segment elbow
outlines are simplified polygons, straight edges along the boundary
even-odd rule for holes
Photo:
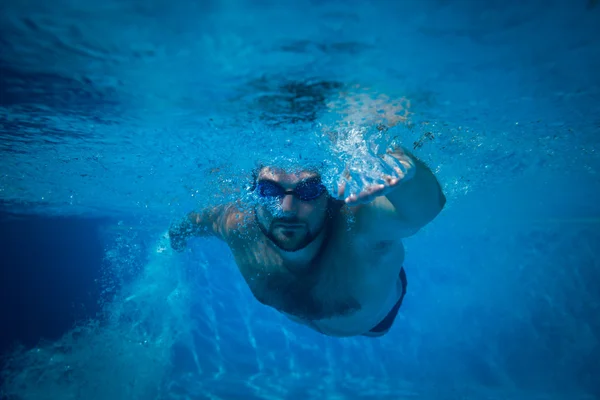
[[[445,206],[447,201],[446,197],[444,193],[438,180],[434,176],[435,184],[435,188],[431,195],[432,201],[432,209],[435,209],[435,213],[432,219],[439,215]]]
[[[438,183],[438,192],[437,201],[433,204],[432,209],[432,214],[430,217],[428,222],[430,222],[438,216],[444,208],[446,204],[447,200],[446,197]]]
[[[440,187],[439,196],[439,209],[438,214],[442,211],[445,206],[447,201],[446,197]]]
[[[420,212],[415,212],[414,217],[414,226],[420,229],[432,222],[441,212],[445,206],[447,201],[445,196],[441,190],[438,185],[439,191],[438,189],[437,195],[432,195],[427,203],[427,206],[422,207]]]

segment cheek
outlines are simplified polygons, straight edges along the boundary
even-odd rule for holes
[[[259,220],[260,221],[264,223],[268,223],[271,219],[272,220],[273,216],[272,212],[270,212],[268,207],[262,206],[258,207],[257,206],[256,213]]]
[[[256,209],[257,209],[257,213],[260,217],[265,218],[272,218],[276,215],[281,212],[281,208],[280,201],[276,200],[265,200],[258,205]]]
[[[322,220],[326,212],[327,202],[322,202],[320,201],[315,203],[307,203],[303,204],[299,207],[298,214],[299,217],[304,218],[311,221],[318,221]]]

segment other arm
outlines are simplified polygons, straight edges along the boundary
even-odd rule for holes
[[[230,204],[225,204],[207,208],[197,212],[192,212],[180,220],[173,223],[169,229],[169,235],[171,246],[175,251],[183,251],[186,246],[187,240],[192,237],[200,237],[215,236],[225,241],[229,231],[238,215],[234,207]]]

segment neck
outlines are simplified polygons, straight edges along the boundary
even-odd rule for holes
[[[291,269],[300,271],[304,269],[316,259],[323,245],[329,230],[326,226],[312,242],[301,250],[290,252],[277,248],[279,254],[285,262],[292,264]]]
[[[277,252],[285,263],[287,264],[287,268],[293,272],[305,272],[312,269],[313,264],[327,245],[328,240],[331,235],[331,231],[338,214],[344,203],[343,201],[335,201],[331,200],[328,205],[327,219],[324,226],[314,240],[302,249],[294,252],[289,252],[281,249],[273,244],[272,246]],[[257,226],[265,237],[269,238],[268,234],[260,223],[258,216],[257,209],[254,207],[254,218]]]

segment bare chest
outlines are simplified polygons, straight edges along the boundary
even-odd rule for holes
[[[350,318],[363,312],[370,313],[388,300],[390,291],[394,290],[404,256],[404,250],[401,241],[383,240],[373,240],[368,236],[341,234],[329,242],[326,248],[317,260],[309,265],[299,266],[288,263],[265,241],[259,240],[245,246],[243,250],[234,252],[240,271],[257,300],[278,310],[301,319],[314,321],[335,318]]]

